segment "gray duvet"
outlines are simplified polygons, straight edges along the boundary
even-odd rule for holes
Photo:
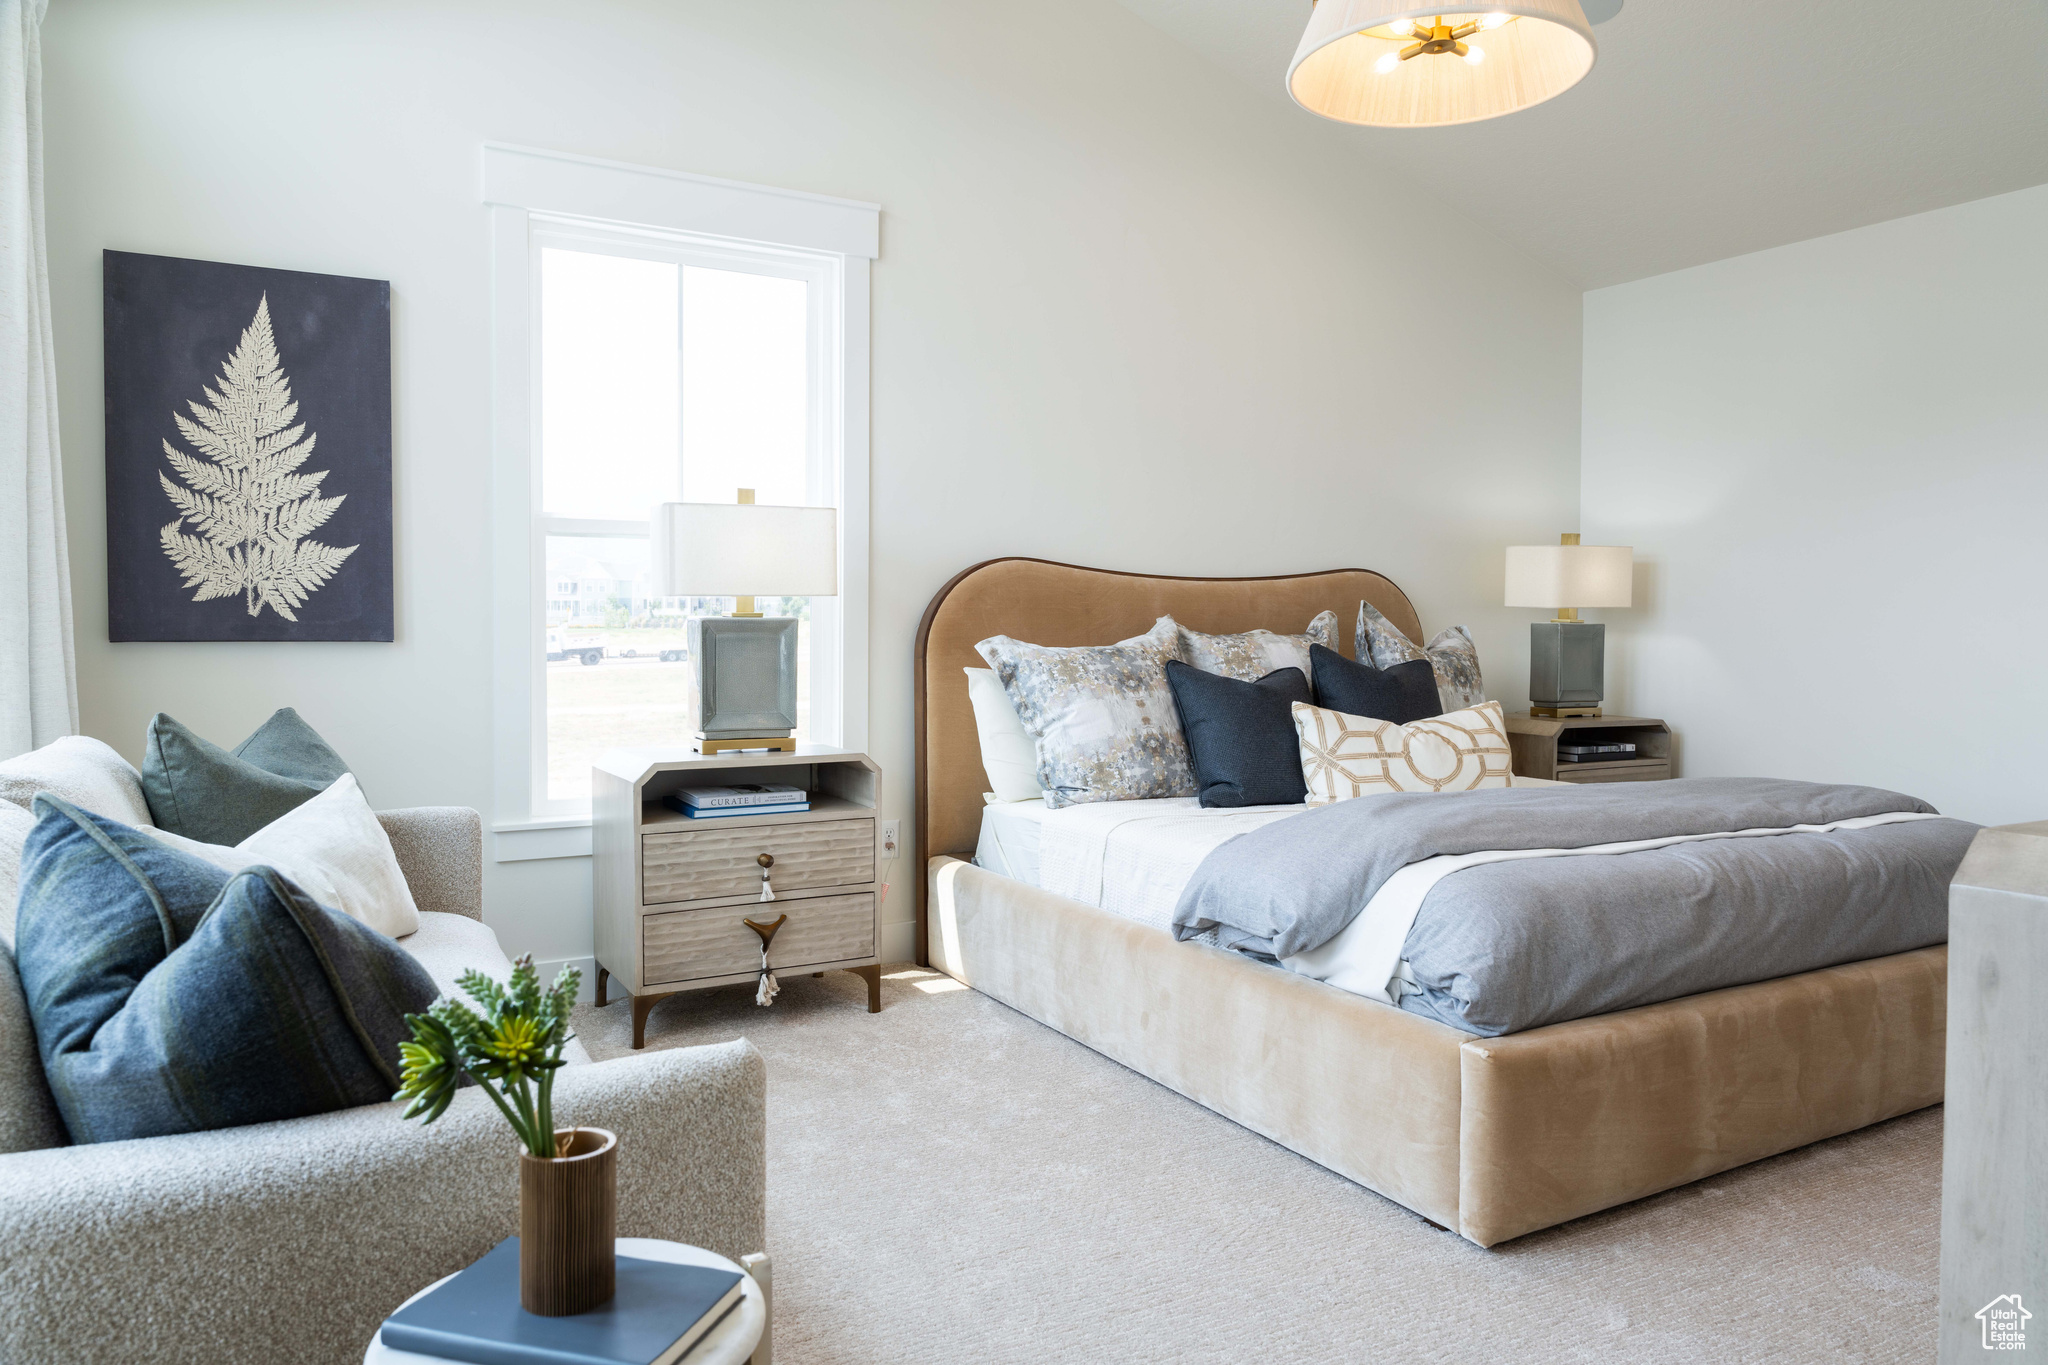
[[[1476,1034],[1490,1036],[1943,942],[1947,935],[1947,885],[1978,827],[1942,818],[1830,833],[1713,841],[1617,855],[1527,859],[1472,867],[1443,878],[1424,901],[1402,951],[1420,988],[1402,1006]],[[1345,927],[1393,872],[1423,858],[1488,850],[1575,847],[1678,835],[1815,824],[1899,811],[1932,812],[1919,800],[1872,788],[1744,778],[1711,779],[1377,798],[1339,803],[1244,834],[1209,854],[1184,889],[1174,916],[1175,936],[1186,939],[1213,928],[1221,945],[1269,958],[1317,948]]]

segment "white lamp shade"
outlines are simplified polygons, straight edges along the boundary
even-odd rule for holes
[[[1506,606],[1551,609],[1573,608],[1626,607],[1632,606],[1632,546],[1551,545],[1506,547]]]
[[[834,596],[837,591],[837,508],[743,504],[663,503],[656,508],[652,524],[652,563],[656,594],[663,596]]]
[[[1319,0],[1288,72],[1288,91],[1300,106],[1330,119],[1355,124],[1390,127],[1444,126],[1493,118],[1541,103],[1571,88],[1591,70],[1598,52],[1579,0],[1526,0],[1453,12],[1437,8],[1400,8],[1397,0]],[[1514,18],[1460,40],[1483,55],[1476,63],[1449,53],[1421,53],[1401,62],[1398,55],[1418,39],[1393,33],[1386,26],[1401,21],[1457,27],[1503,14]]]

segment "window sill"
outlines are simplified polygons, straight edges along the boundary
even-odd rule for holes
[[[496,822],[493,826],[493,860],[498,863],[564,858],[589,857],[592,851],[591,819],[588,815],[541,820]]]

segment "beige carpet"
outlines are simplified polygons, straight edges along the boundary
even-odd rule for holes
[[[1935,1348],[1941,1110],[1926,1111],[1485,1252],[950,979],[909,967],[888,969],[881,1015],[863,1012],[863,983],[849,974],[790,978],[773,1008],[756,1008],[749,988],[727,988],[665,1001],[648,1020],[650,1048],[750,1037],[769,1060],[769,1232],[776,1265],[778,1365],[899,1362],[1180,1361],[1931,1361]],[[620,1055],[631,1039],[627,1004],[578,1011],[577,1025],[597,1058]]]

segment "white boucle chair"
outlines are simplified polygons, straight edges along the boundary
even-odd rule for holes
[[[98,741],[73,738],[0,765],[0,1297],[0,1359],[15,1365],[66,1365],[143,1358],[158,1362],[357,1362],[381,1320],[420,1287],[463,1267],[517,1228],[516,1150],[503,1119],[480,1092],[467,1088],[431,1127],[401,1122],[396,1103],[211,1132],[69,1146],[41,1070],[11,950],[20,844],[33,822],[25,806],[42,789],[129,824],[148,819],[133,769]],[[619,1134],[617,1232],[701,1245],[734,1259],[765,1248],[765,1063],[748,1041],[591,1062],[578,1043],[554,1087],[559,1121],[607,1128]],[[445,988],[471,965],[502,977],[511,966],[482,917],[481,817],[465,807],[427,807],[379,814],[421,914],[421,930],[401,941]]]

